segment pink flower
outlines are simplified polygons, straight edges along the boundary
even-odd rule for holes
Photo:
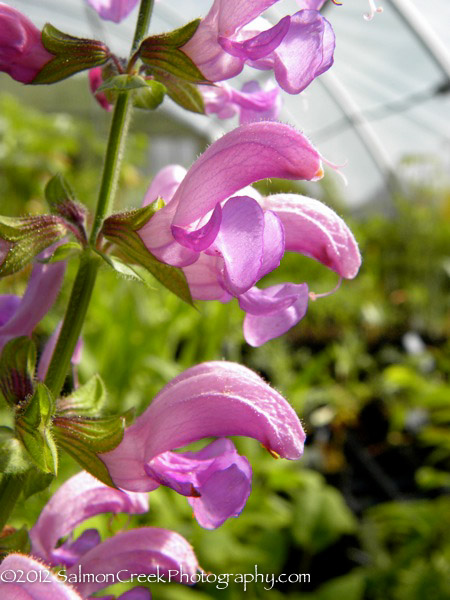
[[[49,567],[34,559],[28,556],[15,553],[7,556],[0,565],[0,596],[6,600],[49,600],[49,598],[54,598],[60,600],[83,600],[81,596],[70,586],[62,582],[51,572]],[[20,578],[20,582],[16,581]]]
[[[41,32],[20,12],[4,3],[0,3],[0,71],[6,72],[14,79],[26,84],[31,83],[47,62],[54,58],[44,47],[41,41]]]
[[[306,138],[289,126],[274,122],[259,122],[237,128],[210,146],[183,177],[181,167],[167,168],[156,177],[145,199],[145,205],[161,196],[167,205],[154,215],[138,232],[146,247],[161,261],[184,269],[193,299],[229,301],[235,296],[247,314],[243,332],[248,343],[257,346],[284,333],[299,321],[306,313],[309,296],[308,285],[287,283],[261,290],[254,286],[260,279],[278,266],[286,250],[311,256],[336,272],[341,278],[352,278],[357,274],[361,261],[357,244],[350,230],[336,213],[319,201],[293,194],[285,194],[262,198],[253,188],[245,187],[257,180],[268,177],[315,180],[322,175],[320,156]]]
[[[107,111],[111,111],[112,105],[108,100],[106,96],[103,92],[97,92],[98,87],[103,83],[102,71],[102,67],[96,67],[89,70],[88,74],[90,87],[92,93],[99,104],[103,108]]]
[[[216,528],[230,517],[240,515],[251,489],[251,468],[246,459],[238,455],[234,445],[223,436],[241,435],[258,439],[272,454],[292,460],[297,459],[302,455],[305,435],[298,417],[285,399],[253,372],[241,365],[225,362],[210,362],[198,365],[180,374],[159,393],[147,409],[126,432],[120,445],[112,451],[101,456],[107,467],[114,482],[121,488],[134,491],[152,490],[163,484],[188,497],[198,523],[207,528]],[[198,452],[175,453],[171,451],[206,437],[220,438]]]
[[[111,21],[118,23],[127,17],[138,3],[138,0],[87,0],[88,4],[97,12],[102,19]]]
[[[278,116],[281,106],[281,99],[279,87],[269,85],[266,89],[262,89],[257,81],[251,81],[244,84],[240,92],[225,83],[219,84],[215,86],[200,86],[199,88],[204,100],[206,114],[212,114],[216,113],[219,118],[224,119],[232,117],[238,113],[240,125],[252,122],[266,120],[276,120]]]
[[[61,287],[65,271],[65,262],[59,262],[51,264],[36,263],[33,268],[27,288],[22,298],[9,295],[0,296],[0,351],[9,340],[22,336],[30,336],[36,326],[50,309],[55,301]],[[52,250],[48,249],[41,253],[36,259],[45,258],[51,254]]]
[[[171,570],[182,571],[190,576],[198,571],[198,563],[192,548],[184,538],[176,533],[163,529],[147,527],[121,532],[102,542],[96,529],[86,529],[74,542],[72,535],[75,527],[90,517],[107,512],[115,513],[141,514],[148,511],[147,494],[127,492],[104,485],[86,472],[80,472],[64,483],[45,506],[30,533],[31,553],[51,566],[62,565],[66,567],[67,581],[71,582],[71,576],[76,576],[79,572],[92,574],[90,578],[74,583],[75,588],[82,598],[88,598],[94,593],[112,583],[111,576],[115,582],[126,581],[132,573],[147,575],[159,571],[163,574]],[[150,600],[150,592],[143,588],[134,588],[119,597],[123,600],[130,599]],[[58,545],[58,540],[70,534],[68,538],[62,545]],[[108,573],[110,578],[104,579]]]
[[[213,5],[207,16],[202,20],[193,38],[183,47],[183,51],[194,61],[205,77],[214,82],[226,80],[239,74],[246,64],[258,69],[273,70],[278,84],[288,93],[297,94],[307,87],[315,78],[332,66],[335,43],[334,34],[330,24],[317,10],[302,9],[294,15],[285,17],[272,27],[257,18],[277,0],[256,0],[252,2],[243,2],[239,0],[215,0]]]

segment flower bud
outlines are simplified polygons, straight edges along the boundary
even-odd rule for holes
[[[10,6],[0,3],[0,71],[6,72],[14,79],[26,84],[30,83],[40,71],[53,57],[44,47],[41,40],[41,33],[28,18]]]

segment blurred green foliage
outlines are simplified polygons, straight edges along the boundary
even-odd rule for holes
[[[310,439],[302,462],[275,461],[253,440],[235,439],[254,467],[253,492],[242,515],[214,531],[204,531],[194,522],[186,499],[163,487],[150,494],[150,514],[133,518],[128,526],[150,524],[176,530],[193,544],[204,570],[214,573],[253,573],[256,564],[260,573],[311,573],[311,583],[276,584],[269,592],[262,583],[249,584],[245,598],[264,597],[316,600],[443,600],[450,596],[448,581],[450,513],[449,491],[450,441],[450,360],[448,335],[450,328],[450,198],[448,190],[440,193],[407,185],[392,201],[393,215],[378,214],[356,222],[346,216],[359,240],[364,261],[360,274],[330,297],[312,302],[305,320],[286,335],[255,350],[245,344],[242,335],[242,314],[236,304],[203,303],[193,310],[154,282],[154,291],[120,277],[106,267],[101,272],[84,331],[83,360],[78,373],[82,382],[98,371],[106,382],[111,413],[135,407],[140,414],[162,386],[183,369],[205,360],[227,359],[242,362],[259,372],[291,401],[304,423]],[[43,115],[3,96],[0,100],[1,213],[11,215],[44,211],[43,189],[47,180],[60,170],[75,187],[80,200],[91,206],[99,183],[102,144],[89,125],[66,115]],[[307,281],[315,293],[334,288],[338,276],[308,258],[291,255],[262,284]],[[132,133],[120,180],[119,206],[137,205],[149,180],[139,169],[147,142],[142,134]],[[225,590],[207,583],[188,588],[176,584],[151,586],[155,598],[181,600],[214,598],[237,599],[245,595],[242,584],[230,584]],[[63,455],[61,474],[49,489],[33,495],[16,508],[15,523],[31,526],[51,492],[78,467]],[[44,319],[35,335],[41,345],[61,318],[76,264],[70,264],[66,283],[55,310]],[[99,516],[80,527],[98,526],[104,537],[126,525],[125,517]],[[0,282],[0,293],[21,293],[26,281],[27,272]]]

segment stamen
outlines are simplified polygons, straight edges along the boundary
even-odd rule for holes
[[[343,3],[341,2],[336,1],[338,0],[332,0],[333,3],[338,6],[342,6]]]
[[[315,299],[326,297],[333,294],[334,293],[340,288],[342,281],[342,276],[340,276],[337,284],[331,291],[324,293],[317,294],[313,292],[309,292],[309,298],[313,301],[317,300]]]
[[[375,0],[367,0],[369,1],[370,13],[363,14],[363,18],[367,21],[371,21],[374,17],[376,13],[380,13],[384,12],[382,7],[377,7],[375,3]]]
[[[347,166],[348,162],[348,160],[347,160],[342,164],[338,164],[340,165],[331,162],[325,158],[321,155],[321,160],[335,171],[342,179],[345,186],[349,185],[348,184],[348,179],[340,169]]]

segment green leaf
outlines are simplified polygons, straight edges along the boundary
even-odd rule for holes
[[[114,486],[106,466],[97,454],[110,451],[116,447],[122,440],[128,415],[100,418],[78,417],[67,417],[57,416],[54,420],[54,434],[59,446],[75,459],[82,467],[107,485]]]
[[[32,468],[27,474],[24,485],[23,490],[23,495],[24,499],[25,499],[37,493],[46,489],[50,485],[54,478],[54,475],[50,473],[44,473],[36,468]]]
[[[158,209],[158,205],[154,206],[155,202],[146,207],[125,213],[110,216],[103,224],[102,232],[105,237],[116,244],[127,259],[143,267],[148,271],[163,285],[188,304],[193,305],[193,301],[185,275],[181,269],[162,263],[150,253],[139,236],[137,231],[144,226]]]
[[[16,420],[16,432],[18,436],[27,450],[31,459],[36,465],[40,469],[45,473],[51,473],[56,475],[57,471],[58,461],[57,451],[51,431],[51,421],[54,408],[54,402],[50,392],[46,386],[42,383],[37,383],[35,393],[20,414],[18,414]]]
[[[0,359],[0,389],[7,403],[12,407],[16,407],[33,394],[34,390],[33,381],[36,362],[36,350],[33,341],[27,337],[20,337],[9,341],[3,349]]]
[[[157,75],[158,80],[164,85],[170,98],[183,108],[192,112],[201,114],[205,114],[205,110],[203,98],[196,85],[183,80],[178,79],[167,73],[160,72]]]
[[[68,225],[61,217],[54,215],[40,215],[31,217],[13,218],[0,216],[0,278],[12,274],[20,270],[30,262],[43,250],[66,235],[68,230]]]
[[[96,93],[99,92],[111,91],[117,93],[121,93],[147,87],[147,83],[144,78],[138,75],[122,74],[111,77],[104,82],[97,88]]]
[[[56,248],[52,255],[49,258],[39,261],[46,264],[50,262],[50,264],[66,260],[73,257],[77,255],[81,252],[83,248],[79,243],[75,242],[68,242],[61,245]]]
[[[160,82],[153,80],[148,80],[146,88],[141,88],[135,91],[133,95],[133,105],[138,108],[149,110],[154,110],[163,102],[166,91],[165,86]]]
[[[180,79],[194,83],[208,83],[208,81],[195,64],[181,49],[191,38],[197,29],[201,19],[198,19],[170,33],[148,37],[142,43],[138,51],[138,54],[143,62],[159,80],[158,74],[168,73]]]
[[[75,438],[68,439],[61,435],[57,435],[58,446],[63,449],[85,470],[105,484],[111,487],[116,487],[112,480],[108,470],[105,464],[92,450],[88,448],[80,441]]]
[[[23,527],[17,531],[13,528],[7,528],[0,538],[0,558],[9,553],[16,552],[27,554],[31,551],[31,545],[27,529]]]
[[[108,47],[100,41],[89,39],[78,38],[64,33],[47,23],[42,30],[42,42],[44,46],[54,57],[40,71],[31,83],[34,84],[49,84],[57,82],[83,70],[92,68],[104,64],[110,58],[111,54]]]
[[[74,203],[78,202],[73,190],[62,174],[58,173],[49,180],[45,188],[45,197],[53,213],[59,214],[60,209],[59,207],[69,201]]]
[[[126,421],[125,416],[114,416],[106,417],[76,417],[56,416],[53,424],[54,428],[53,431],[56,439],[60,440],[63,436],[68,444],[70,440],[74,439],[82,443],[84,447],[98,453],[108,452],[114,449],[122,440]]]
[[[57,416],[68,417],[92,417],[98,415],[106,400],[106,390],[103,381],[99,375],[95,375],[83,385],[78,388],[70,395],[58,399],[56,412]]]
[[[172,46],[178,48],[184,46],[195,34],[202,19],[198,18],[173,31],[148,38],[162,45]]]
[[[135,268],[129,266],[129,265],[116,257],[99,252],[98,253],[106,263],[110,267],[120,275],[126,278],[135,280],[148,286],[151,287],[148,282],[146,278],[141,275]]]
[[[85,207],[78,202],[74,193],[71,187],[61,174],[57,174],[47,182],[45,190],[46,199],[50,207],[52,213],[62,217],[73,226],[72,231],[80,240],[83,244],[87,243],[87,237],[85,229],[86,211]]]
[[[32,465],[29,459],[28,454],[19,439],[17,439],[13,430],[7,427],[1,426],[0,429],[0,473],[11,474],[19,474],[28,471]]]

